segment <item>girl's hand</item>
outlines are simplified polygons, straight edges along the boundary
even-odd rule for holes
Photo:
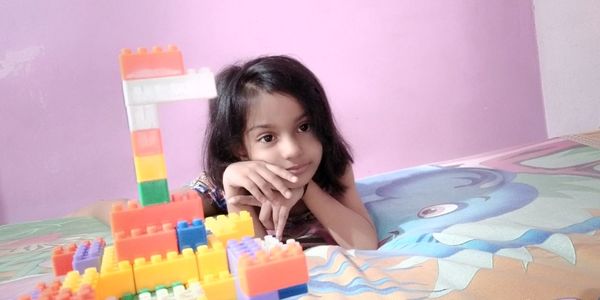
[[[261,161],[243,161],[231,164],[225,169],[223,176],[223,183],[227,197],[237,196],[242,194],[241,189],[244,189],[252,195],[257,200],[262,203],[267,201],[276,197],[276,194],[280,194],[289,199],[293,196],[292,192],[288,187],[291,183],[295,183],[298,179],[295,175],[285,169],[278,166]],[[233,194],[227,195],[233,189]]]
[[[271,201],[272,219],[272,223],[275,228],[275,235],[278,240],[282,239],[284,229],[291,210],[296,203],[303,197],[306,187],[302,185],[302,187],[291,189],[292,195],[291,199],[286,199],[279,195],[279,199],[275,199]],[[261,216],[263,209],[261,206]]]

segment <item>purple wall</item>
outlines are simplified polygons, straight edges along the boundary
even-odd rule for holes
[[[0,145],[0,223],[24,221],[59,216],[96,200],[135,196],[136,186],[117,61],[119,49],[129,47],[175,44],[182,49],[187,67],[207,66],[216,71],[231,61],[263,54],[290,54],[299,58],[320,77],[329,94],[339,125],[353,147],[356,160],[355,171],[359,178],[407,166],[452,158],[544,139],[545,127],[531,1],[512,0],[476,1],[301,1],[291,4],[286,1],[111,1],[93,2],[20,0],[0,3]],[[200,151],[207,107],[206,102],[194,101],[160,107],[160,117],[171,188],[184,184],[200,170]]]

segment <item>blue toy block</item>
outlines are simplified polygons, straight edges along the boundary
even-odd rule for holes
[[[206,229],[202,220],[200,219],[194,219],[191,224],[185,221],[179,221],[176,228],[179,251],[180,253],[186,248],[191,248],[194,250],[199,246],[207,244],[207,234]]]
[[[241,255],[247,254],[252,257],[255,257],[255,253],[262,249],[261,245],[254,239],[248,237],[244,237],[241,241],[229,240],[227,244],[227,253],[229,266],[231,274],[235,277],[237,276],[238,262]]]
[[[91,243],[88,241],[78,246],[74,255],[72,263],[73,269],[79,271],[80,274],[84,274],[85,270],[86,269],[91,267],[97,269],[95,270],[100,271],[101,260],[102,258],[105,245],[105,241],[102,239],[98,239]]]
[[[294,286],[278,290],[278,295],[279,299],[282,299],[306,294],[308,293],[308,289],[307,284],[303,284],[295,286]]]

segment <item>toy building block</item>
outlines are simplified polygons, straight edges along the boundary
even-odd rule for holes
[[[252,220],[249,213],[245,211],[238,213],[230,213],[227,215],[219,215],[215,217],[210,217],[205,219],[205,225],[208,230],[225,245],[227,241],[234,239],[237,240],[246,237],[254,237],[254,230]]]
[[[174,226],[170,223],[166,223],[161,226],[149,226],[145,228],[134,229],[129,232],[117,232],[114,237],[114,244],[116,251],[117,260],[128,260],[132,261],[137,258],[149,258],[154,255],[158,255],[172,251],[178,252],[177,238]]]
[[[58,246],[53,249],[52,257],[52,261],[54,273],[55,276],[59,276],[64,275],[73,270],[72,265],[73,257],[77,248],[76,244],[71,244],[66,247]]]
[[[88,268],[95,268],[96,270],[100,270],[100,265],[103,252],[105,245],[104,239],[100,238],[93,242],[87,241],[82,244],[78,246],[74,256],[72,264],[73,266],[73,270],[76,270],[82,273]]]
[[[127,293],[135,293],[136,291],[134,279],[133,269],[129,261],[117,261],[115,246],[107,246],[104,250],[104,254],[102,260],[100,275],[96,291],[98,299],[105,299],[109,297],[115,297],[117,298]]]
[[[290,287],[282,289],[281,288],[278,292],[279,299],[283,299],[287,298],[301,295],[309,293],[308,292],[308,288],[307,284],[301,284],[299,285]]]
[[[172,194],[170,203],[152,205],[143,207],[136,201],[129,201],[126,207],[120,203],[113,206],[111,214],[111,226],[113,234],[119,231],[123,231],[127,232],[137,228],[166,223],[176,224],[180,220],[192,220],[198,218],[203,220],[204,216],[201,197],[194,190],[190,190],[184,193]]]
[[[209,274],[215,274],[217,275],[222,272],[228,272],[229,268],[227,258],[226,250],[222,242],[221,242],[213,236],[208,235],[209,245],[203,245],[196,248],[196,256],[198,265],[198,269],[199,279],[202,280]]]
[[[129,49],[122,49],[120,56],[120,64],[121,76],[123,80],[139,79],[181,75],[184,73],[183,58],[181,53],[175,46],[169,45],[165,51],[159,47],[153,47],[150,52],[145,48],[138,48],[136,53]]]
[[[157,106],[153,104],[149,105],[126,106],[128,120],[129,130],[132,131],[156,128],[159,128],[158,113]]]
[[[134,155],[139,157],[144,156],[158,155],[163,153],[162,144],[161,133],[160,129],[156,128],[148,128],[150,129],[136,130],[131,132],[131,137],[133,153]]]
[[[83,285],[87,285],[93,289],[97,286],[97,283],[99,275],[98,271],[94,268],[87,268],[82,276],[78,271],[70,271],[66,276],[61,287],[61,290],[65,289],[69,289],[72,293],[77,293]]]
[[[139,157],[134,155],[134,162],[135,166],[136,178],[138,183],[142,182],[149,181],[164,179],[167,177],[166,168],[164,157],[161,153],[160,155],[144,156]]]
[[[158,179],[160,180],[147,181],[138,183],[138,192],[140,200],[141,206],[147,206],[151,205],[168,203],[170,198],[169,193],[168,184],[166,179]]]
[[[201,282],[203,288],[206,296],[210,300],[214,299],[231,300],[236,299],[236,293],[234,279],[232,275],[227,272],[221,272],[218,274],[210,274],[206,276]]]
[[[153,255],[149,261],[142,257],[135,259],[134,266],[134,276],[137,290],[146,289],[154,290],[157,285],[161,285],[170,284],[174,282],[186,282],[191,279],[198,277],[196,258],[192,249],[187,248],[180,254],[175,251],[168,252],[165,259],[162,259],[161,255]]]
[[[234,279],[236,290],[237,296],[237,300],[279,300],[280,298],[278,292],[279,291],[272,291],[264,293],[259,295],[253,296],[249,296],[244,293],[241,289],[239,284],[239,280],[235,280],[235,276]]]
[[[179,251],[182,252],[186,248],[196,249],[199,246],[207,244],[207,235],[205,227],[201,219],[194,219],[191,224],[186,221],[179,221],[176,228]]]
[[[137,80],[129,80],[123,81],[123,89],[124,99],[127,106],[155,104],[185,100],[216,97],[215,79],[213,73],[205,67],[197,70],[190,69],[185,75]]]
[[[256,251],[256,241],[249,238],[245,238],[240,241],[230,241],[228,244],[228,252],[230,255],[231,263],[237,264],[237,277],[240,283],[241,290],[248,296],[255,296],[269,292],[303,284],[308,281],[308,274],[306,262],[306,258],[299,243],[289,239],[284,246],[272,248],[268,254],[262,249]]]

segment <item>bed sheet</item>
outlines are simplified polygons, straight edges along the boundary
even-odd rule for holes
[[[376,224],[382,246],[376,251],[348,251],[332,246],[307,249],[310,268],[310,290],[314,297],[364,299],[368,298],[411,299],[437,298],[444,299],[600,299],[600,167],[600,132],[583,135],[552,139],[541,143],[469,158],[405,169],[358,181],[360,194]]]

